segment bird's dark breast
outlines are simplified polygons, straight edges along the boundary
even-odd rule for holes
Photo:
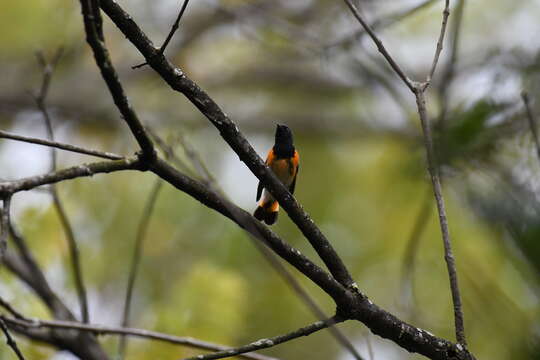
[[[287,144],[277,144],[273,146],[274,153],[277,159],[285,159],[293,157],[295,153],[295,149],[293,145]]]

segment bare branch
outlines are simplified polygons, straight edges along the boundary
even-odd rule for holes
[[[95,0],[80,0],[81,4],[87,41],[93,51],[96,63],[100,69],[102,76],[106,83],[117,107],[128,126],[142,149],[142,153],[144,161],[150,161],[154,159],[156,155],[152,142],[128,100],[124,90],[119,80],[106,48],[101,30],[101,17],[99,7],[99,2]]]
[[[275,346],[303,336],[307,336],[322,329],[326,328],[331,325],[344,321],[345,320],[335,316],[325,321],[319,321],[286,334],[266,339],[261,339],[246,345],[236,348],[205,355],[200,355],[190,358],[184,360],[209,360],[226,358],[250,352]]]
[[[178,29],[179,27],[179,23],[186,9],[189,2],[189,0],[184,0],[183,4],[175,21],[168,35],[159,50],[159,55],[163,55],[167,46],[172,38],[174,34]],[[136,69],[144,66],[147,65],[147,61],[138,65],[132,66],[132,69]]]
[[[25,359],[23,355],[19,349],[16,342],[12,337],[3,319],[0,318],[0,327],[4,334],[6,338],[7,345],[11,347],[13,351],[17,356],[18,360],[25,360]]]
[[[448,18],[450,14],[449,5],[449,0],[445,0],[445,7],[443,11],[442,23],[439,38],[437,44],[435,53],[431,69],[426,79],[426,86],[430,86],[429,85],[434,74],[436,69],[440,54],[442,52],[444,39],[446,30],[447,22]]]
[[[434,193],[436,201],[444,246],[445,259],[449,276],[452,298],[454,306],[455,328],[457,341],[466,348],[466,343],[461,298],[458,283],[456,267],[451,246],[451,242],[445,206],[439,174],[438,168],[436,163],[429,121],[427,114],[424,94],[422,90],[418,89],[415,93],[421,123],[424,136],[424,140],[427,156],[428,168],[433,186]]]
[[[50,190],[51,195],[53,199],[53,203],[67,238],[75,284],[81,310],[81,317],[85,323],[89,321],[88,302],[82,272],[82,268],[80,262],[79,251],[74,232],[64,207],[57,192],[56,184],[52,184]],[[59,49],[52,63],[47,63],[42,55],[40,62],[44,64],[44,70],[41,90],[39,94],[36,98],[37,105],[43,115],[49,141],[54,142],[54,133],[52,124],[52,120],[49,114],[46,103],[46,99],[52,76],[53,71],[58,63],[62,53],[62,49]],[[51,163],[51,172],[57,171],[57,156],[55,147],[50,147]]]
[[[370,26],[373,31],[388,27],[397,23],[415,14],[419,11],[424,9],[432,5],[436,0],[424,0],[424,1],[409,8],[403,11],[400,11],[389,15],[384,18],[373,21]],[[358,30],[351,34],[346,35],[340,39],[332,42],[323,46],[325,50],[342,45],[348,45],[359,40],[367,32],[363,29]]]
[[[222,137],[238,155],[248,167],[265,185],[305,236],[324,262],[334,277],[342,284],[347,287],[353,288],[357,287],[342,260],[337,254],[332,245],[288,190],[267,166],[235,125],[219,107],[200,87],[174,66],[164,57],[159,55],[154,47],[130,16],[115,2],[111,0],[100,0],[100,6],[127,37],[139,50],[153,69],[157,71],[166,82],[174,89],[184,94],[210,121],[220,132]]]
[[[0,259],[4,258],[7,248],[7,241],[9,234],[10,212],[11,194],[8,194],[3,197],[2,202],[2,209],[0,209]]]
[[[42,175],[34,176],[17,180],[0,182],[0,197],[22,191],[30,190],[43,185],[56,183],[65,180],[91,176],[102,173],[109,173],[124,170],[142,170],[141,160],[137,157],[131,157],[121,160],[117,160],[89,163],[75,166]]]
[[[254,245],[277,273],[279,274],[311,311],[318,320],[323,320],[329,317],[288,270],[280,261],[276,255],[253,235],[248,231],[249,237]],[[186,140],[181,133],[179,137],[186,154],[207,186],[212,190],[218,192],[221,196],[225,197],[223,190],[219,188],[217,183],[199,154]],[[348,350],[355,359],[362,360],[361,356],[353,345],[347,338],[340,329],[334,326],[329,326],[328,329],[330,333],[344,348]],[[243,221],[242,227],[247,228],[251,228],[249,223]],[[242,222],[241,219],[235,218],[235,221]],[[256,229],[251,230],[256,232]]]
[[[355,17],[360,23],[371,38],[377,47],[379,51],[385,58],[392,68],[403,81],[407,86],[410,90],[414,92],[414,83],[406,75],[401,69],[399,65],[395,61],[386,49],[378,36],[374,32],[370,26],[365,20],[357,8],[352,2],[351,0],[344,0],[347,5]]]
[[[71,312],[50,287],[42,272],[27,246],[25,240],[12,223],[10,227],[13,240],[18,250],[20,255],[18,256],[10,252],[7,253],[4,262],[7,269],[13,273],[21,280],[27,284],[43,301],[53,314],[55,318],[65,320],[75,320],[74,316]],[[61,349],[70,351],[77,356],[81,358],[99,360],[104,360],[108,359],[107,355],[101,348],[93,335],[89,333],[79,334],[75,334],[69,331],[55,331],[54,333],[46,329],[31,329],[15,327],[8,323],[7,325],[16,332],[35,340],[42,341]],[[3,307],[19,320],[25,318],[10,306],[4,299],[0,304]]]
[[[442,103],[437,125],[441,133],[443,133],[445,127],[449,104],[448,93],[449,88],[455,76],[455,70],[458,58],[461,28],[465,4],[465,0],[458,0],[458,1],[451,26],[450,38],[452,43],[450,51],[450,59],[445,67],[442,75],[438,91]]]
[[[84,324],[79,322],[69,321],[52,321],[37,319],[28,319],[24,320],[0,316],[7,324],[18,327],[39,329],[40,328],[75,330],[92,333],[98,335],[124,335],[160,341],[177,345],[184,345],[200,349],[215,351],[222,351],[228,349],[227,347],[203,341],[189,337],[180,337],[142,329],[115,327],[92,324]],[[260,360],[277,360],[274,358],[257,354],[244,354],[239,356],[247,359]]]
[[[331,296],[336,303],[339,311],[343,313],[342,317],[355,319],[365,324],[374,334],[390,339],[408,351],[420,353],[434,360],[474,359],[473,355],[460,345],[456,345],[444,339],[435,336],[426,331],[410,325],[372,303],[365,295],[350,291],[344,288],[327,273],[309,260],[297,250],[284,242],[265,226],[255,219],[248,213],[222,198],[215,192],[209,189],[202,184],[180,173],[162,160],[158,159],[151,169],[155,173],[175,187],[234,221],[256,238],[262,241],[275,252],[301,272]]]
[[[279,260],[273,252],[272,252],[262,244],[255,238],[252,235],[253,243],[257,249],[261,252],[263,256],[285,281],[306,305],[314,315],[314,316],[320,320],[328,318],[322,309],[288,270]],[[334,326],[329,326],[328,330],[331,334],[344,348],[348,350],[353,357],[358,360],[362,360],[363,359],[354,346],[340,329]]]
[[[424,83],[413,83],[405,76],[399,67],[385,49],[381,41],[373,32],[363,18],[351,0],[345,0],[350,9],[371,37],[377,46],[379,50],[398,75],[415,95],[424,137],[428,163],[428,169],[432,182],[439,215],[439,219],[445,251],[445,259],[449,275],[452,298],[454,306],[454,312],[456,332],[456,340],[466,348],[466,341],[464,331],[464,326],[462,309],[454,258],[452,253],[451,244],[443,195],[437,166],[435,158],[429,121],[427,115],[424,93],[428,86],[437,64],[439,56],[442,50],[442,44],[445,34],[447,21],[449,14],[449,0],[446,0],[440,34],[431,70]]]
[[[131,301],[134,287],[143,249],[144,241],[156,201],[163,184],[162,180],[158,178],[155,182],[153,186],[142,214],[137,233],[133,255],[129,274],[124,305],[122,323],[122,327],[128,327],[131,305]],[[122,336],[119,343],[118,350],[118,358],[123,360],[127,344],[127,339],[123,336]]]
[[[527,92],[523,91],[521,95],[526,111],[528,122],[536,148],[538,157],[540,161],[540,142],[538,137],[538,133],[535,118],[533,114],[532,109],[530,105],[529,97]]]
[[[103,152],[98,150],[88,149],[68,144],[36,138],[17,135],[15,134],[0,130],[0,138],[10,139],[23,142],[35,144],[52,147],[72,152],[77,153],[113,160],[117,160],[124,159],[123,156],[107,152]]]

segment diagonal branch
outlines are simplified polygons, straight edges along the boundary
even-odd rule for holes
[[[124,34],[139,50],[148,62],[172,88],[183,93],[212,123],[231,147],[273,194],[314,247],[330,270],[334,278],[329,275],[272,233],[266,226],[262,225],[249,214],[233,205],[200,183],[181,174],[160,159],[145,164],[155,173],[174,186],[241,225],[245,222],[251,224],[246,230],[265,242],[271,248],[332,296],[338,307],[338,314],[347,319],[356,319],[367,325],[373,333],[389,339],[407,350],[417,352],[436,360],[463,359],[475,359],[472,355],[462,346],[434,336],[424,330],[409,325],[374,304],[364,295],[359,292],[343,263],[324,236],[285,188],[268,169],[241,134],[236,126],[207,94],[162,56],[156,56],[157,51],[132,18],[113,0],[100,0],[101,7]]]
[[[319,321],[286,334],[266,339],[261,339],[246,345],[236,348],[204,355],[200,355],[184,360],[209,360],[226,358],[258,350],[272,347],[292,340],[303,336],[307,336],[322,329],[326,328],[337,323],[345,321],[345,320],[335,316],[324,321]]]
[[[539,160],[540,160],[540,140],[539,142],[537,127],[535,118],[533,114],[532,109],[530,105],[529,97],[527,92],[523,91],[521,94],[522,99],[526,110],[527,118],[530,130],[532,134],[533,140],[535,144],[536,149]]]
[[[7,345],[12,348],[13,352],[16,354],[18,359],[21,360],[26,360],[18,347],[18,346],[16,342],[12,337],[3,319],[0,318],[0,327],[4,334],[6,338]]]
[[[449,0],[445,0],[445,7],[443,11],[443,16],[442,23],[434,57],[431,69],[426,79],[426,86],[430,86],[429,85],[434,74],[437,66],[440,54],[442,52],[444,39],[445,35],[448,18],[450,14],[449,5]]]
[[[103,78],[107,85],[116,105],[125,121],[142,149],[142,155],[145,160],[151,161],[156,156],[154,147],[152,142],[135,112],[131,106],[127,98],[124,90],[119,80],[106,48],[101,30],[101,17],[99,7],[99,1],[93,0],[80,0],[84,20],[84,24],[86,35],[86,40],[92,49],[97,66],[99,67]]]
[[[275,254],[256,238],[248,232],[249,237],[256,248],[268,262],[275,271],[281,276],[294,292],[304,303],[318,320],[323,320],[329,317],[282,263]],[[197,151],[188,143],[182,134],[179,134],[179,140],[186,154],[202,179],[203,183],[211,190],[215,191],[225,198],[226,196],[221,188],[220,189],[214,177],[209,170]],[[333,337],[357,360],[362,360],[362,357],[350,341],[340,329],[334,326],[329,326],[328,330]],[[243,222],[242,225],[245,228],[252,228],[249,223]],[[235,221],[242,222],[241,219],[235,218]],[[157,137],[152,134],[158,144]]]
[[[54,206],[58,215],[67,239],[75,285],[81,310],[81,317],[84,322],[88,322],[89,318],[88,303],[85,284],[84,284],[78,246],[76,241],[75,234],[68,217],[57,190],[56,184],[51,184],[50,191]],[[60,47],[52,62],[47,63],[43,57],[38,57],[44,65],[44,69],[41,90],[37,97],[35,98],[37,105],[43,116],[49,141],[54,142],[54,133],[51,118],[46,104],[46,100],[53,72],[60,59],[63,50]],[[50,147],[51,165],[51,171],[57,171],[57,155],[55,147]]]
[[[164,56],[160,56],[158,51],[129,15],[115,2],[111,0],[100,0],[101,7],[125,35],[138,49],[146,59],[148,63],[173,89],[182,93],[201,111],[220,132],[222,137],[238,155],[256,177],[263,182],[308,240],[336,279],[344,286],[354,288],[356,285],[347,269],[328,240],[288,190],[270,170],[241,133],[238,128],[209,96],[201,88],[178,69],[173,66]]]
[[[7,253],[4,261],[6,268],[32,289],[50,310],[56,319],[67,320],[75,320],[74,316],[68,308],[51,288],[45,277],[26,244],[25,240],[13,224],[10,224],[11,235],[19,253],[18,255],[11,252]],[[73,332],[61,331],[52,332],[45,329],[23,329],[19,327],[13,327],[8,323],[9,327],[18,333],[22,334],[32,339],[44,342],[63,350],[67,350],[81,358],[98,360],[105,360],[108,358],[105,352],[101,348],[92,334],[87,333],[74,336]],[[2,299],[0,305],[13,315],[16,319],[24,319],[24,317],[10,306],[7,302]]]
[[[10,139],[23,142],[47,146],[72,152],[113,160],[119,160],[124,158],[123,156],[107,152],[103,152],[98,150],[88,149],[73,145],[42,139],[30,137],[23,136],[14,134],[4,131],[0,130],[0,138]]]
[[[379,51],[399,77],[400,77],[410,90],[414,92],[415,85],[413,81],[409,79],[389,53],[384,46],[381,40],[375,33],[371,27],[363,17],[356,6],[352,2],[351,0],[344,0],[346,4],[349,8],[354,16],[360,23],[371,38],[377,47]]]

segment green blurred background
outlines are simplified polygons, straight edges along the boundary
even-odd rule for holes
[[[357,34],[359,27],[341,1],[192,0],[166,55],[204,89],[237,124],[262,157],[271,145],[276,122],[291,126],[302,163],[295,194],[333,244],[362,289],[373,301],[402,318],[445,338],[453,339],[452,307],[439,227],[426,171],[423,144],[413,97],[386,65],[368,38]],[[445,49],[428,98],[442,171],[470,348],[478,359],[540,359],[540,168],[519,94],[525,88],[538,115],[540,57],[536,34],[540,33],[539,1],[466,0],[454,79],[441,81],[448,68],[457,0],[454,4]],[[165,184],[160,192],[144,245],[144,254],[135,289],[131,325],[224,344],[237,345],[293,330],[316,319],[261,255],[246,234],[228,220]],[[114,106],[85,42],[78,0],[0,1],[0,128],[23,135],[46,137],[42,118],[29,94],[40,87],[41,71],[33,53],[41,50],[49,58],[60,45],[66,49],[52,81],[48,102],[57,140],[129,155],[138,149]],[[58,189],[72,222],[81,251],[84,275],[89,291],[91,322],[119,326],[129,266],[142,211],[155,181],[153,174],[131,173],[104,175],[61,183]],[[143,58],[105,16],[107,43],[123,84],[142,121],[167,140],[182,134],[203,160],[229,198],[250,212],[255,206],[256,179],[197,110],[183,96],[170,90],[150,68],[130,69]],[[371,21],[377,20],[378,32],[394,57],[413,78],[422,79],[429,69],[440,25],[443,1],[361,1],[361,7]],[[54,289],[78,313],[65,236],[48,194],[37,191],[17,194],[13,200],[13,218],[22,230]],[[0,179],[13,179],[49,171],[48,150],[33,145],[0,140]],[[178,1],[119,1],[157,45],[163,41],[180,6]],[[263,351],[283,359],[352,359],[326,331]],[[350,322],[339,326],[365,356],[370,342],[376,359],[421,359],[372,334],[360,323]],[[49,313],[21,281],[1,269],[0,294],[26,315],[47,318]],[[173,359],[198,354],[200,350],[130,339],[127,359]],[[319,264],[314,251],[283,212],[274,231]],[[16,337],[28,359],[69,359],[71,355]],[[329,298],[292,268],[292,272],[329,315],[335,310]],[[431,205],[413,257],[407,255],[413,230],[427,201]],[[58,166],[65,167],[93,159],[61,151]],[[117,338],[105,336],[100,341],[112,355],[116,352]],[[6,346],[0,348],[1,359],[14,358]],[[189,163],[182,147],[175,145],[177,156]]]

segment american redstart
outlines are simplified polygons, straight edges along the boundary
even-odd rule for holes
[[[269,152],[265,162],[267,166],[271,169],[278,178],[289,190],[293,194],[295,189],[296,179],[299,168],[299,155],[293,144],[293,136],[291,131],[287,126],[278,124],[276,129],[275,138],[275,143],[273,147]],[[264,189],[264,193],[253,215],[257,219],[264,222],[269,225],[274,224],[277,220],[279,208],[279,203],[273,197],[268,190]],[[263,184],[259,181],[256,200],[259,201],[264,188]]]

